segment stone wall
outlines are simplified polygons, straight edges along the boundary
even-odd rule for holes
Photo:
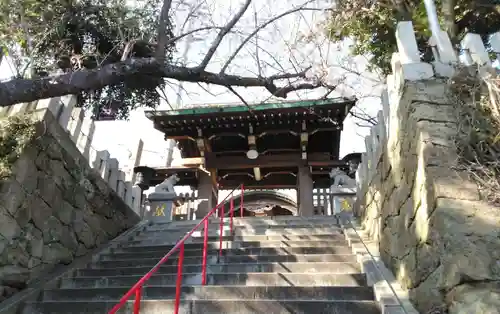
[[[34,112],[36,131],[36,136],[13,165],[11,177],[2,179],[0,183],[0,293],[3,299],[22,289],[40,274],[50,272],[57,264],[70,264],[74,258],[85,254],[99,245],[109,241],[140,221],[138,216],[95,170],[91,169],[87,160],[80,152],[68,134],[61,126],[49,110]]]
[[[403,288],[408,289],[410,297],[416,308],[422,313],[500,313],[500,209],[481,201],[477,186],[466,174],[456,170],[457,156],[453,138],[457,133],[456,99],[449,89],[449,78],[459,61],[442,60],[436,52],[436,62],[429,64],[420,62],[411,22],[399,23],[398,32],[399,52],[393,58],[393,74],[388,77],[387,88],[383,96],[384,111],[379,112],[377,125],[366,139],[367,149],[357,174],[358,179],[358,193],[354,211],[360,217],[366,232],[378,242],[381,256],[384,262],[392,271]],[[465,37],[463,45],[469,52],[468,58],[478,63],[484,55],[482,43],[473,33]],[[448,50],[440,55],[449,57],[454,53]],[[482,65],[488,66],[489,60],[483,60]]]
[[[143,149],[143,144],[142,140],[135,141],[130,141],[127,146],[131,153],[130,159],[128,163],[130,166],[123,170],[117,159],[112,157],[107,150],[96,150],[93,145],[95,138],[95,123],[90,117],[86,117],[83,108],[76,107],[77,101],[77,97],[73,95],[67,95],[67,96],[43,99],[30,103],[23,103],[0,108],[0,117],[7,117],[15,115],[29,113],[34,111],[45,110],[51,111],[58,123],[69,136],[76,147],[86,160],[91,167],[95,169],[108,184],[128,205],[138,213],[141,213],[141,205],[142,191],[139,186],[134,185],[135,178],[133,167],[138,166],[140,162]]]

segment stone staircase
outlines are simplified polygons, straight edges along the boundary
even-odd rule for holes
[[[213,313],[315,313],[354,313],[361,314],[382,313],[375,299],[373,287],[367,285],[367,279],[335,218],[323,216],[312,217],[307,219],[290,216],[234,219],[235,237],[229,235],[227,223],[224,227],[223,255],[219,258],[219,222],[213,219],[210,224],[207,286],[201,286],[201,260],[203,244],[202,232],[195,233],[186,243],[180,313],[204,314]],[[93,313],[106,313],[132,285],[153,267],[164,254],[168,252],[179,239],[195,225],[197,221],[161,222],[149,222],[124,242],[117,243],[97,256],[85,268],[77,269],[60,280],[55,288],[42,290],[37,302],[26,303],[22,314]],[[141,313],[161,314],[174,312],[175,287],[177,272],[177,254],[147,282],[142,294]],[[119,313],[132,313],[133,299]]]

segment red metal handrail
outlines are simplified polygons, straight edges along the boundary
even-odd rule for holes
[[[244,215],[243,214],[243,206],[244,184],[241,184],[241,188],[240,205],[240,216],[242,219]]]
[[[211,216],[219,210],[220,216],[220,226],[219,257],[222,253],[223,223],[224,215],[224,204],[229,196],[231,196],[240,187],[234,189],[216,206],[171,249],[153,268],[140,279],[123,295],[119,301],[107,314],[115,314],[130,298],[135,292],[134,310],[134,314],[139,314],[143,286],[160,267],[163,264],[179,249],[179,255],[177,276],[176,285],[175,314],[178,314],[179,310],[182,281],[184,254],[184,245],[186,240],[203,224],[204,226],[204,242],[202,258],[202,285],[206,285],[206,275],[208,248],[208,229],[209,225],[208,220],[210,216]],[[232,197],[231,197],[230,214],[230,230],[232,235],[234,209]],[[244,186],[241,184],[241,198],[240,203],[241,211],[243,211],[243,200]],[[240,217],[243,217],[242,212]]]

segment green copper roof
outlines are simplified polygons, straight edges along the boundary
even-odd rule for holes
[[[236,104],[211,104],[195,105],[175,110],[146,111],[145,113],[147,117],[160,116],[171,116],[194,115],[200,115],[214,113],[225,113],[246,112],[251,111],[246,105],[240,103]],[[307,108],[309,107],[336,104],[342,105],[348,103],[354,103],[355,99],[337,98],[328,98],[330,99],[314,100],[291,101],[285,102],[273,102],[253,104],[249,105],[252,111],[260,111],[278,109]]]

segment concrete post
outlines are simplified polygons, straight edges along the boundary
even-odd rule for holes
[[[115,158],[109,158],[107,161],[108,171],[107,176],[108,176],[107,180],[108,184],[114,191],[118,192],[118,185],[119,167],[119,163],[117,159]]]
[[[217,205],[217,199],[218,191],[211,174],[202,171],[198,173],[200,174],[198,188],[198,203],[196,211],[196,218],[199,219],[203,218],[211,209]]]
[[[314,211],[313,200],[313,184],[312,175],[309,166],[300,166],[298,169],[298,200],[299,212],[298,210],[300,216],[313,216]]]
[[[71,119],[73,110],[77,102],[77,97],[74,95],[67,95],[67,96],[60,97],[63,104],[63,105],[61,114],[59,118],[59,122],[61,126],[62,126],[64,130],[68,130],[68,125]]]

